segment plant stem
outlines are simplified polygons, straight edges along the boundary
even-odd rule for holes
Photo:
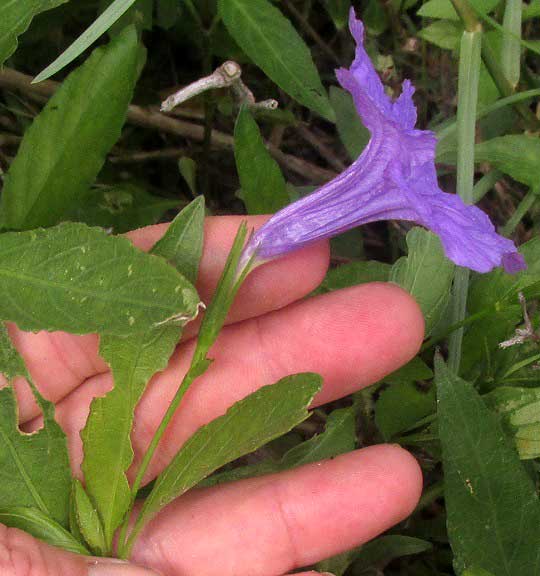
[[[502,235],[508,236],[512,234],[518,225],[537,200],[540,192],[540,188],[536,189],[531,188],[519,203],[516,209],[506,224],[501,231]]]
[[[465,31],[461,39],[458,85],[457,137],[458,141],[457,158],[457,192],[466,204],[471,204],[473,197],[474,173],[474,153],[476,118],[476,114],[481,56],[482,34],[481,29],[476,27],[474,31]],[[452,309],[452,324],[462,322],[465,317],[469,280],[469,270],[464,268],[457,268],[454,281]],[[461,357],[461,350],[463,335],[463,327],[451,334],[449,341],[449,367],[454,373],[458,373]]]
[[[500,171],[496,170],[492,170],[483,176],[475,185],[473,189],[473,204],[479,202],[494,186],[502,177],[503,175]]]
[[[242,248],[246,240],[247,230],[244,222],[239,229],[212,300],[207,309],[200,328],[195,350],[193,354],[190,366],[151,441],[142,460],[132,487],[130,505],[120,531],[118,542],[118,557],[125,559],[129,556],[138,532],[134,529],[131,535],[127,537],[130,518],[137,495],[156,450],[167,428],[193,381],[204,373],[212,362],[207,358],[207,354],[217,338],[238,290],[251,269],[250,261],[238,275],[237,270]]]

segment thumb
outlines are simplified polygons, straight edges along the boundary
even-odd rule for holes
[[[81,556],[52,547],[34,538],[25,532],[14,528],[10,528],[0,525],[0,576],[158,576],[155,572],[114,559],[96,558]]]

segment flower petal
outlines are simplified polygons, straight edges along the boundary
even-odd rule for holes
[[[352,94],[358,112],[371,134],[371,139],[359,158],[340,175],[311,194],[279,211],[260,229],[253,235],[245,249],[243,262],[255,254],[259,260],[266,260],[302,247],[314,241],[333,236],[359,225],[379,220],[398,219],[417,222],[439,235],[446,255],[457,264],[482,273],[502,264],[508,272],[513,273],[525,268],[525,263],[512,241],[497,234],[487,215],[475,206],[465,205],[459,196],[442,192],[438,186],[435,165],[436,138],[432,132],[415,129],[416,111],[412,98],[415,89],[408,80],[404,81],[401,95],[394,102],[388,96],[363,46],[364,27],[351,8],[350,17],[350,29],[357,43],[355,58],[350,68],[336,71],[339,82]]]

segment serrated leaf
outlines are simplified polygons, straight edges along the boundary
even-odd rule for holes
[[[133,332],[143,332],[159,324],[182,324],[196,315],[200,300],[193,286],[180,274],[161,259],[138,250],[125,238],[108,236],[103,230],[79,224],[62,224],[52,228],[0,235],[0,319],[16,322],[22,330],[61,330],[73,333],[96,333],[122,336]]]
[[[330,89],[330,101],[336,116],[336,125],[340,139],[347,151],[352,161],[358,158],[370,139],[370,133],[366,127],[362,123],[353,101],[352,96],[344,90],[333,85]]]
[[[0,8],[1,13],[0,26],[0,66],[4,63],[7,58],[17,49],[17,37],[27,30],[33,18],[40,13],[52,9],[65,3],[70,0],[6,0]]]
[[[475,162],[489,162],[496,168],[504,172],[517,181],[532,187],[538,186],[538,171],[540,164],[540,137],[534,136],[513,134],[490,139],[475,146]]]
[[[75,479],[73,483],[73,498],[75,510],[76,521],[81,534],[90,547],[92,551],[100,555],[106,554],[107,548],[104,535],[103,527],[98,513],[79,480]],[[102,470],[103,475],[107,474],[106,470]]]
[[[91,45],[103,34],[133,5],[136,0],[115,0],[66,50],[37,76],[33,82],[36,83],[45,80],[62,69],[74,60]]]
[[[63,527],[38,509],[29,507],[14,507],[6,509],[0,509],[0,523],[6,526],[20,529],[43,541],[52,546],[71,552],[84,555],[89,555],[89,551],[79,542]]]
[[[288,451],[277,461],[268,459],[256,464],[239,467],[232,470],[219,473],[200,483],[199,487],[206,487],[237,480],[275,473],[303,465],[334,457],[356,449],[356,423],[357,407],[354,405],[347,408],[334,410],[329,416],[323,432],[295,446]]]
[[[26,367],[23,359],[13,345],[7,331],[5,324],[0,321],[0,374],[3,374],[10,381],[17,376],[22,376],[26,377],[28,375]]]
[[[267,0],[219,0],[219,12],[230,34],[249,57],[281,88],[296,100],[332,122],[335,117],[308,48],[288,19]]]
[[[452,5],[451,0],[429,0],[423,4],[417,13],[420,16],[434,18],[454,20],[459,20],[459,16]],[[500,0],[471,0],[471,3],[478,13],[487,14],[490,12],[499,4]]]
[[[390,280],[398,284],[412,295],[418,303],[424,315],[426,336],[428,335],[441,317],[447,305],[454,273],[454,264],[446,258],[439,239],[435,234],[417,227],[409,231],[406,238],[408,249],[408,256],[399,259],[392,268]]]
[[[85,223],[90,226],[98,226],[109,229],[118,234],[127,232],[138,228],[157,223],[166,211],[178,207],[178,200],[164,198],[150,194],[143,189],[135,185],[126,183],[109,187],[100,187],[92,190],[81,199],[74,210],[70,212],[69,220]]]
[[[540,569],[540,550],[537,526],[540,522],[540,505],[535,487],[520,461],[516,451],[504,433],[496,417],[486,406],[472,385],[450,372],[441,358],[437,355],[435,364],[438,404],[439,437],[442,445],[445,480],[445,496],[449,538],[455,557],[455,566],[458,573],[475,566],[492,572],[494,576],[514,576],[518,574],[538,574]]]
[[[225,414],[199,429],[184,445],[163,472],[159,476],[151,493],[145,502],[136,525],[135,531],[139,529],[167,504],[194,486],[218,468],[242,456],[251,452],[288,431],[308,417],[307,408],[320,387],[322,381],[318,375],[305,373],[289,376],[270,386],[265,386],[232,406]]]
[[[157,372],[165,369],[180,337],[180,331],[177,327],[166,326],[141,334],[133,335],[125,338],[110,336],[101,337],[100,354],[111,368],[114,379],[114,388],[105,397],[94,399],[86,426],[81,434],[83,440],[84,456],[82,467],[85,477],[88,492],[96,507],[103,522],[105,550],[110,551],[115,530],[121,523],[129,507],[131,493],[126,473],[133,460],[133,451],[130,438],[134,411],[150,378]],[[202,197],[195,200],[177,215],[162,238],[152,249],[152,253],[168,260],[192,279],[196,279],[203,246],[204,201]]]
[[[242,107],[237,118],[234,134],[234,148],[236,164],[242,189],[241,198],[244,202],[249,214],[263,214],[274,213],[289,203],[289,196],[284,178],[278,165],[266,148],[257,124],[246,107]]]
[[[4,228],[21,230],[56,224],[68,214],[94,181],[104,162],[107,153],[119,137],[136,80],[138,53],[138,42],[135,29],[129,28],[106,47],[97,49],[83,65],[69,76],[26,132],[17,155],[5,177],[0,214]]]

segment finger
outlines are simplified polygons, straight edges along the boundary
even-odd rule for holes
[[[415,355],[421,344],[423,333],[423,318],[417,305],[407,293],[392,284],[367,284],[306,300],[264,316],[226,327],[210,354],[216,360],[206,374],[197,380],[187,392],[179,412],[170,424],[154,458],[149,479],[165,466],[183,443],[198,428],[222,414],[234,403],[260,388],[290,374],[310,371],[322,374],[325,386],[315,399],[315,404],[321,404],[341,397],[379,380],[405,363]],[[167,369],[152,380],[136,411],[134,434],[132,438],[137,461],[146,449],[189,364],[193,343],[189,342],[179,347]],[[57,406],[57,419],[67,433],[75,473],[82,458],[82,448],[79,431],[84,426],[92,397],[106,393],[112,386],[111,376],[107,374],[91,379]],[[31,430],[38,426],[38,422],[33,422]]]
[[[76,336],[60,332],[40,332],[36,334],[21,331],[12,324],[9,330],[13,343],[25,360],[30,373],[41,392],[49,401],[58,402],[88,378],[107,371],[107,365],[98,355],[98,341],[96,336]],[[240,290],[228,319],[229,323],[237,321],[280,308],[306,295],[318,285],[324,276],[328,263],[328,245],[323,242],[267,264],[252,272]],[[244,217],[212,217],[205,221],[205,248],[200,269],[198,288],[203,301],[208,302],[217,283],[240,222]],[[162,236],[168,225],[162,224],[141,229],[127,234],[139,248],[147,250]],[[20,382],[16,386],[20,408],[21,421],[25,422],[38,414],[39,410],[27,386]],[[248,221],[249,226],[261,226],[266,217],[250,217]],[[192,336],[196,326],[190,328],[186,332]]]
[[[138,563],[151,567],[168,575],[241,576],[275,576],[319,561],[365,543],[407,517],[417,504],[422,488],[421,472],[417,463],[407,452],[397,446],[381,445],[346,454],[331,460],[309,465],[283,473],[190,492],[169,505],[144,531],[135,546],[133,557]],[[186,553],[178,554],[179,541]]]
[[[77,555],[54,548],[40,541],[33,538],[28,534],[20,530],[0,525],[0,575],[5,576],[143,576],[157,576],[155,572],[128,564],[106,559],[94,559]]]

